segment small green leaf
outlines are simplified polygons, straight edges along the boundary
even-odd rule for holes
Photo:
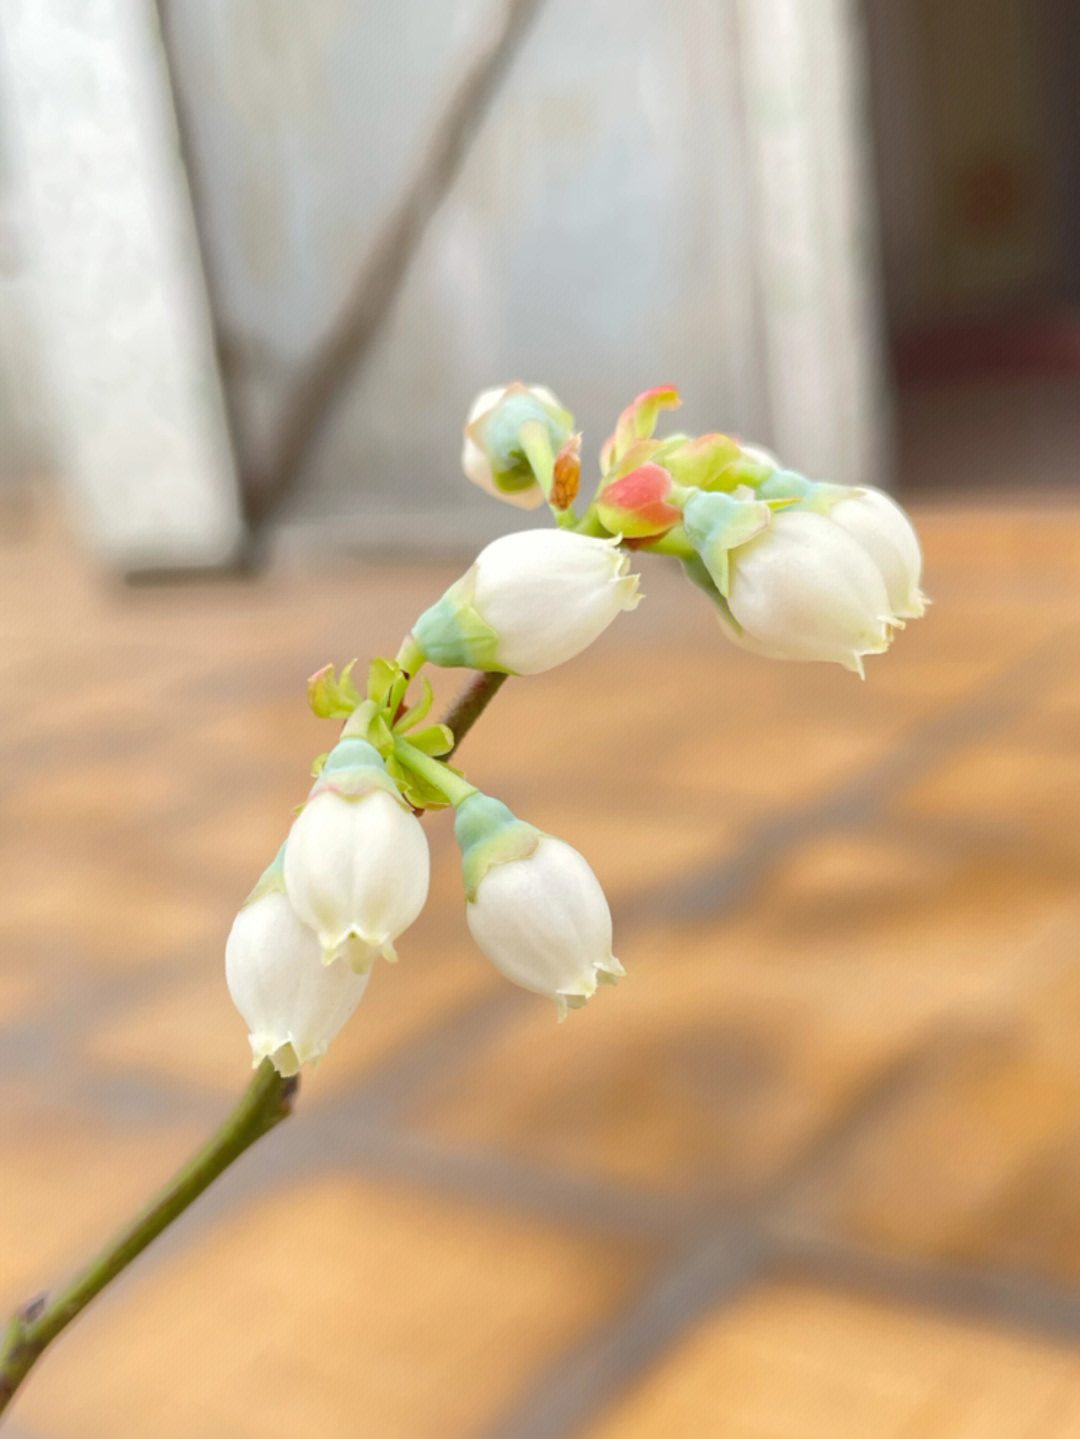
[[[329,752],[325,752],[317,756],[313,762],[311,772],[313,778],[318,778],[329,756]]]
[[[387,771],[395,782],[406,801],[415,808],[436,810],[447,807],[449,802],[442,793],[391,756],[387,761]]]
[[[393,726],[395,733],[402,735],[425,718],[429,711],[433,702],[433,691],[431,685],[426,676],[418,676],[422,689],[422,694],[417,703],[403,713],[399,720]]]
[[[345,718],[351,715],[361,702],[361,697],[349,676],[356,660],[349,662],[338,677],[332,664],[328,664],[311,676],[308,681],[308,698],[310,707],[315,715],[322,718]]]
[[[386,708],[391,690],[401,675],[400,667],[390,660],[381,657],[375,659],[369,668],[367,690],[368,698],[372,699],[382,708]]]
[[[409,742],[415,748],[432,757],[438,758],[450,752],[454,745],[454,736],[449,727],[443,724],[435,724],[410,735]]]
[[[409,683],[409,677],[401,673],[390,688],[385,708],[393,723],[395,716],[399,716],[399,711],[403,712],[404,699]]]
[[[369,725],[366,737],[368,741],[385,760],[392,753],[394,744],[392,731],[385,714],[380,712],[373,717]]]

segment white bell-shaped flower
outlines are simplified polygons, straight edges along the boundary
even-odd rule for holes
[[[483,952],[511,982],[553,1000],[564,1018],[568,1006],[579,1007],[596,991],[598,978],[614,979],[625,973],[612,951],[612,921],[606,898],[591,868],[579,853],[563,841],[544,834],[531,856],[492,866],[478,884],[475,900],[467,904],[467,919],[472,935]]]
[[[260,882],[251,900],[238,912],[226,944],[226,980],[232,999],[247,1025],[255,1065],[267,1057],[282,1076],[295,1075],[303,1064],[317,1062],[358,1005],[368,984],[368,971],[357,973],[346,964],[324,965],[317,935],[297,917],[280,882],[277,887]]]
[[[512,983],[552,999],[563,1019],[569,1007],[581,1007],[596,990],[598,981],[613,982],[626,972],[612,953],[612,919],[602,888],[585,859],[569,845],[517,820],[504,805],[477,792],[458,807],[455,833],[462,850],[469,927],[480,949]]]
[[[920,590],[922,559],[918,538],[904,510],[887,493],[872,487],[862,487],[846,495],[829,508],[826,515],[856,540],[874,561],[884,581],[893,613],[900,619],[918,618],[924,614],[926,601]]]
[[[363,740],[343,739],[328,759],[306,805],[292,825],[284,850],[284,880],[289,899],[300,918],[316,932],[325,963],[341,957],[355,969],[369,968],[377,953],[394,960],[394,940],[418,917],[427,897],[430,864],[428,845],[422,826],[394,787],[377,752]]]
[[[485,547],[469,570],[416,623],[412,636],[427,659],[436,664],[523,674],[541,673],[573,658],[591,644],[621,612],[637,605],[639,576],[628,572],[630,561],[614,542],[559,529],[542,529],[505,535]]]
[[[896,620],[883,577],[868,552],[830,517],[805,510],[792,509],[776,512],[766,528],[729,554],[726,603],[733,624],[728,624],[722,608],[721,619],[733,639],[744,647],[771,658],[834,661],[862,676],[862,656],[887,650]]]

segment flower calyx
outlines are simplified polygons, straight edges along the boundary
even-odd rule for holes
[[[699,490],[692,493],[685,504],[684,523],[687,535],[704,564],[718,593],[725,599],[729,597],[731,586],[731,553],[765,530],[770,524],[772,509],[767,501]]]
[[[309,701],[315,714],[321,717],[347,717],[341,738],[363,740],[376,751],[401,798],[414,810],[445,808],[446,797],[413,771],[400,764],[395,752],[397,741],[408,735],[409,744],[426,755],[439,758],[453,749],[454,737],[448,726],[440,723],[423,726],[433,701],[432,687],[424,675],[416,676],[421,689],[420,697],[411,705],[406,702],[407,690],[415,677],[398,661],[379,657],[369,667],[366,699],[361,697],[351,678],[354,660],[337,676],[332,665],[327,665],[308,680]],[[320,778],[329,757],[320,754],[313,767],[313,777]]]

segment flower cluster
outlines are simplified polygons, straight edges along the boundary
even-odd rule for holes
[[[880,489],[815,483],[781,465],[769,452],[720,434],[652,439],[659,410],[679,403],[675,390],[648,391],[627,408],[602,452],[603,475],[596,501],[597,516],[608,531],[630,537],[638,546],[658,548],[682,558],[687,573],[715,602],[723,629],[740,646],[770,658],[835,661],[862,675],[864,656],[887,650],[895,630],[924,613],[926,601],[920,590],[921,552],[913,527],[901,508]]]
[[[256,1064],[267,1058],[284,1075],[320,1058],[364,995],[375,958],[396,959],[395,942],[421,913],[429,890],[429,851],[419,814],[453,806],[468,926],[480,949],[515,984],[553,999],[561,1018],[625,972],[613,954],[611,913],[596,877],[576,849],[520,820],[445,762],[459,739],[442,724],[418,728],[430,705],[430,688],[420,672],[426,663],[502,674],[535,675],[575,658],[640,597],[630,558],[640,548],[673,557],[714,604],[723,629],[740,646],[772,658],[834,661],[862,675],[864,656],[886,650],[896,629],[924,612],[919,541],[901,508],[879,489],[815,483],[782,466],[770,453],[722,434],[653,436],[660,412],[680,404],[670,386],[646,391],[625,409],[601,451],[597,490],[580,518],[573,509],[580,483],[580,441],[569,412],[544,387],[515,384],[482,392],[467,417],[462,462],[467,477],[494,495],[527,509],[547,502],[557,527],[509,534],[489,544],[444,595],[415,621],[396,659],[373,662],[365,698],[352,684],[349,665],[339,678],[329,666],[311,679],[308,693],[316,714],[347,720],[338,744],[317,766],[316,781],[281,850],[237,916],[225,948],[230,994],[248,1025]],[[409,688],[419,679],[425,693],[410,705]]]
[[[601,887],[583,857],[568,845],[516,819],[504,805],[482,794],[428,752],[446,745],[440,725],[405,738],[411,714],[396,735],[385,710],[371,699],[357,703],[341,739],[321,764],[315,784],[278,854],[238,913],[226,944],[226,979],[233,1000],[246,1022],[255,1064],[267,1058],[283,1076],[318,1061],[361,1001],[377,956],[396,961],[395,942],[421,913],[429,888],[429,850],[412,802],[423,798],[432,809],[451,803],[457,810],[455,833],[461,849],[468,924],[481,950],[512,982],[553,999],[561,1018],[595,992],[598,980],[613,981],[623,970],[612,954],[612,919]],[[346,700],[352,683],[322,677],[313,682],[319,705]],[[388,690],[377,662],[373,687],[394,708],[409,677],[402,671]],[[390,748],[391,760],[385,761],[372,739]]]

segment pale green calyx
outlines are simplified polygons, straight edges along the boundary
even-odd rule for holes
[[[720,492],[696,491],[691,493],[685,504],[683,523],[685,531],[700,556],[719,594],[726,598],[729,593],[731,580],[730,561],[731,551],[745,544],[768,527],[772,511],[767,501],[739,498]]]
[[[509,389],[477,428],[482,432],[483,445],[494,474],[497,487],[507,493],[526,489],[538,477],[537,470],[545,466],[536,462],[546,448],[549,452],[548,467],[554,454],[569,438],[573,429],[573,417],[550,399],[525,389]]]
[[[388,775],[386,764],[379,752],[366,740],[345,735],[325,759],[311,793],[311,798],[327,790],[349,799],[355,799],[375,789],[383,790],[400,803],[405,804],[393,779]]]
[[[828,514],[833,507],[841,501],[858,495],[859,491],[851,487],[812,481],[794,471],[778,469],[771,472],[755,489],[756,495],[761,499],[777,502],[784,501],[795,502],[799,508],[822,514]]]
[[[534,852],[542,836],[542,832],[516,817],[508,807],[496,799],[475,790],[458,805],[455,814],[455,839],[461,851],[463,879],[466,897],[471,904],[475,899],[479,884],[492,866],[528,857]]]
[[[501,669],[497,656],[499,640],[497,632],[485,622],[472,603],[475,593],[476,572],[474,566],[447,590],[441,598],[418,618],[412,629],[412,638],[427,660],[441,667],[467,667],[490,672]]]

